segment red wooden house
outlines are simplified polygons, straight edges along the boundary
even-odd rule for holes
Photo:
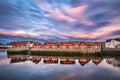
[[[37,42],[31,41],[18,41],[16,42],[12,42],[11,44],[13,48],[24,48],[31,47],[38,48],[42,46],[43,45]]]
[[[43,48],[48,48],[53,49],[58,48],[58,43],[56,42],[45,42],[43,46],[45,47]]]
[[[91,46],[91,47],[96,49],[101,48],[101,44],[99,43],[93,43]]]
[[[25,48],[27,45],[25,43],[21,43],[13,42],[12,45],[12,47],[17,48]]]
[[[33,48],[41,48],[42,46],[43,45],[37,42],[34,42],[33,44]]]
[[[75,45],[71,42],[60,42],[60,47],[64,49],[70,49],[74,48]]]
[[[79,48],[83,49],[88,48],[88,44],[84,42],[80,42],[78,45],[78,49]]]

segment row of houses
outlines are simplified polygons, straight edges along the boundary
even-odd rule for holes
[[[101,48],[101,46],[102,48],[101,43],[95,42],[44,42],[44,44],[38,43],[39,42],[29,41],[18,41],[16,42],[11,42],[12,47],[15,48],[26,48],[24,47],[31,48],[40,48],[53,49],[59,48],[66,49],[70,49],[79,48],[83,49],[88,48]]]
[[[115,39],[111,39],[105,40],[107,41],[102,43],[100,42],[77,42],[73,41],[65,42],[49,42],[51,41],[45,42],[42,44],[38,42],[32,41],[20,41],[12,42],[10,43],[11,47],[16,48],[27,48],[25,47],[30,48],[43,48],[50,49],[48,48],[53,49],[59,48],[66,49],[81,48],[81,49],[90,48],[101,48],[101,47],[105,48],[103,47],[108,48],[120,48],[120,38],[113,38]]]

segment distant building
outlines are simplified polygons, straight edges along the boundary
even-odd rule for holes
[[[120,38],[115,38],[117,39],[110,39],[106,40],[105,45],[106,48],[118,48],[116,47],[120,48]]]

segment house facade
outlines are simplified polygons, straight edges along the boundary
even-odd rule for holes
[[[73,49],[75,45],[71,42],[60,42],[60,48],[65,49]]]
[[[101,48],[101,44],[97,42],[44,42],[44,44],[38,43],[39,42],[29,41],[18,41],[16,42],[12,42],[11,44],[13,48],[37,48],[52,49],[58,49],[56,48],[63,49],[89,49],[87,48],[92,49],[96,49]]]
[[[58,48],[58,43],[56,42],[46,42],[43,44],[44,48],[49,49],[54,49]]]
[[[18,41],[16,42],[11,42],[12,47],[15,48],[33,48],[31,47],[36,48],[37,48],[42,46],[43,45],[37,42],[31,41]]]
[[[117,39],[110,39],[106,40],[105,45],[106,48],[115,48],[119,47],[120,43],[120,38],[115,38]]]
[[[89,48],[88,47],[88,43],[82,42],[78,44],[78,48],[83,49]]]

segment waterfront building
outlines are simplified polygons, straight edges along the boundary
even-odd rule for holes
[[[19,51],[23,50],[27,50],[31,48],[31,50],[35,50],[42,51],[40,50],[46,51],[50,51],[48,50],[53,51],[74,51],[81,52],[85,52],[85,53],[89,51],[92,52],[97,52],[101,51],[101,43],[95,42],[69,42],[71,41],[67,42],[52,42],[48,41],[50,42],[44,42],[43,44],[37,43],[39,42],[29,41],[18,41],[16,42],[11,42],[12,48],[8,49],[11,50],[15,50],[16,51],[21,50]]]
[[[60,47],[63,49],[73,49],[75,45],[71,42],[60,42]]]
[[[83,49],[91,48],[92,49],[100,49],[102,47],[101,43],[97,42],[82,42],[78,43],[78,48]]]
[[[42,46],[42,44],[37,42],[36,41],[33,45],[33,48],[41,48]]]
[[[120,50],[120,44],[118,44],[117,43],[116,48],[119,48]]]
[[[43,46],[45,47],[43,48],[46,48],[49,49],[47,48],[54,49],[58,48],[58,42],[45,42]]]
[[[102,48],[101,43],[96,42],[92,44],[91,47],[95,49],[101,48],[101,46]]]
[[[27,45],[25,43],[21,42],[12,42],[11,44],[13,48],[25,48]]]
[[[120,38],[116,38],[114,39],[110,39],[106,40],[105,45],[106,48],[115,48],[119,47],[120,43]]]
[[[11,44],[13,48],[30,48],[35,47],[33,48],[41,47],[43,45],[37,42],[31,41],[18,41],[17,42],[13,42],[9,43]]]
[[[78,48],[83,49],[84,49],[88,48],[88,44],[84,42],[80,42],[78,46]]]

